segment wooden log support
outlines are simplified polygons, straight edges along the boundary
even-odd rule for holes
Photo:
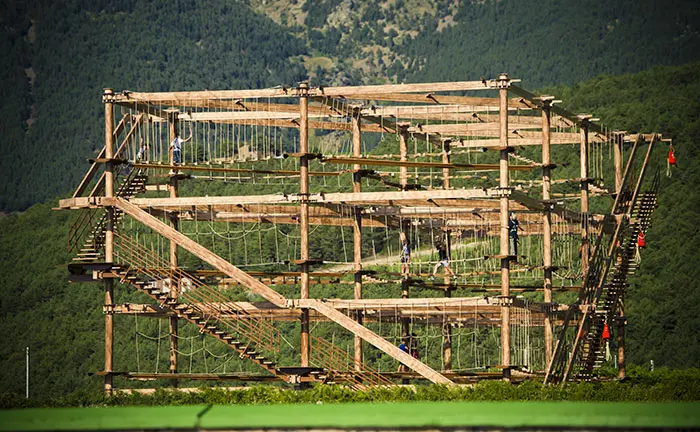
[[[614,171],[615,175],[615,193],[619,194],[622,186],[623,176],[623,169],[622,154],[624,142],[624,134],[621,133],[613,135],[613,139]]]
[[[621,379],[626,378],[626,369],[625,346],[625,333],[626,321],[623,298],[620,298],[619,305],[619,314],[616,321],[617,327],[617,345],[618,349],[617,356],[618,378]]]
[[[113,348],[114,326],[114,316],[112,309],[114,302],[114,288],[112,279],[105,279],[105,296],[104,301],[106,313],[105,314],[105,364],[104,371],[108,373],[104,376],[104,391],[107,396],[111,396],[113,387],[112,377],[109,373],[113,371]],[[113,94],[112,89],[105,89],[103,94],[105,111],[105,157],[109,159],[113,158],[114,152],[114,106],[110,99]],[[109,263],[114,262],[114,207],[106,207],[107,215],[107,223],[105,235],[105,261]],[[114,196],[114,173],[112,163],[107,163],[105,173],[105,198],[111,198]]]
[[[452,325],[447,321],[442,324],[443,346],[443,360],[444,370],[451,373],[452,367]],[[445,164],[450,164],[450,144],[449,140],[443,140],[442,155],[442,162]],[[443,189],[448,190],[450,189],[450,172],[449,168],[443,168]],[[451,236],[449,229],[446,233],[446,245],[448,253],[452,251]],[[451,289],[446,289],[444,293],[445,297],[451,297],[452,293]],[[444,283],[448,286],[450,285],[449,275],[446,274]]]
[[[169,324],[169,373],[173,374],[177,374],[178,370],[177,364],[178,360],[177,351],[178,353],[178,317],[175,315],[168,318]],[[173,273],[178,270],[178,247],[176,241],[170,240],[170,245],[169,258],[170,268]],[[170,113],[169,122],[169,139],[171,143],[176,137],[178,122],[176,113]],[[178,198],[178,176],[170,176],[168,186],[169,198]],[[179,227],[178,212],[170,212],[169,217],[170,224],[173,229],[177,231]],[[177,299],[179,296],[179,280],[172,278],[172,285],[171,296]],[[178,382],[175,378],[172,382],[173,387],[177,387]]]
[[[406,126],[401,126],[399,133],[399,148],[400,162],[404,163],[408,161],[407,156],[407,151],[408,131]],[[403,190],[405,190],[408,183],[408,165],[402,164],[399,168],[399,172],[400,184]]]
[[[299,100],[300,116],[300,151],[302,155],[300,159],[300,259],[304,261],[309,260],[309,185],[308,166],[309,162],[308,155],[308,92],[309,88],[307,83],[301,83],[299,87],[299,93],[301,96]],[[308,309],[302,309],[301,320],[300,346],[301,358],[301,367],[308,367],[310,364],[310,319]],[[301,270],[300,299],[309,299],[309,265],[307,261],[302,266]]]
[[[502,191],[509,190],[508,141],[508,88],[511,83],[507,74],[500,74],[498,82],[500,105],[500,138],[501,142],[500,161],[500,177],[499,184]],[[510,305],[504,304],[501,310],[501,365],[506,366],[504,370],[504,379],[510,379],[508,366],[511,366],[510,343]],[[504,256],[510,255],[508,222],[509,218],[509,196],[502,196],[500,200],[500,222],[501,226],[500,247],[500,254]],[[510,297],[510,259],[504,257],[501,261],[501,294],[504,299]]]
[[[353,235],[354,291],[354,299],[362,299],[362,218],[361,207],[354,206]],[[357,157],[361,156],[361,114],[359,108],[353,109],[352,122],[353,157]],[[354,355],[355,371],[362,371],[363,359],[362,339],[359,336],[355,335],[354,340]],[[353,193],[361,193],[361,187],[360,164],[354,165],[353,180]],[[356,311],[355,316],[358,324],[362,324],[363,318],[362,311]]]
[[[551,198],[551,150],[550,146],[551,104],[551,98],[543,99],[542,112],[542,163],[543,167],[542,188],[542,197],[543,201],[549,201]],[[548,205],[543,212],[543,255],[544,277],[544,303],[552,303],[552,277],[553,273],[552,266],[552,225],[551,210]],[[552,358],[553,342],[553,331],[551,317],[545,312],[544,327],[545,359],[545,364],[549,364]]]
[[[580,211],[582,216],[581,227],[581,266],[582,272],[585,276],[588,273],[590,253],[589,230],[588,226],[589,222],[588,214],[589,210],[589,189],[587,181],[581,181],[581,186]],[[588,137],[589,121],[582,116],[582,120],[580,124],[580,171],[582,179],[587,179],[589,174],[589,167],[588,150],[589,146]]]

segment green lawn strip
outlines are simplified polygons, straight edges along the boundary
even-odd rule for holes
[[[639,426],[674,427],[700,426],[700,403],[593,403],[549,402],[410,402],[398,403],[315,405],[235,406],[215,406],[202,420],[202,427],[363,427],[486,426],[518,427],[523,426],[578,426],[635,427]]]
[[[191,428],[195,425],[197,413],[201,412],[206,406],[164,406],[160,407],[101,407],[79,408],[34,408],[18,410],[0,410],[0,431],[13,430],[19,431],[40,430],[57,430],[134,429]]]
[[[685,428],[700,427],[700,403],[609,403],[551,402],[406,402],[402,403],[365,403],[309,405],[257,405],[215,406],[203,416],[200,424],[202,428],[311,428],[334,427],[338,428],[385,427],[455,427],[459,426],[544,427],[568,426],[579,427],[648,427]],[[169,406],[161,407],[48,408],[0,411],[0,430],[44,430],[193,428],[197,414],[203,410],[204,406]]]

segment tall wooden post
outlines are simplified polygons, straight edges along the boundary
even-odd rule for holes
[[[300,259],[302,260],[301,271],[301,276],[300,299],[309,299],[309,207],[308,200],[309,196],[308,155],[309,150],[308,143],[308,83],[301,83],[299,87],[300,101],[300,210]],[[301,312],[301,329],[300,340],[301,362],[301,367],[308,367],[310,354],[309,323],[309,309],[303,308]]]
[[[504,378],[508,379],[510,375],[509,367],[511,363],[510,342],[510,307],[509,303],[510,293],[510,259],[508,226],[509,210],[509,168],[508,155],[509,151],[508,142],[508,97],[509,78],[507,74],[500,74],[498,80],[499,95],[500,147],[500,180],[499,185],[502,194],[500,200],[500,222],[501,226],[500,235],[501,277],[501,296],[504,303],[501,308],[501,347],[502,351],[501,362],[504,369]]]
[[[399,125],[399,149],[400,161],[407,162],[407,151],[408,129],[408,125]],[[401,319],[402,335],[404,339],[404,343],[408,345],[410,344],[410,319],[405,317]],[[399,171],[400,175],[400,185],[404,191],[408,183],[408,168],[405,166],[401,166]],[[409,297],[409,286],[407,277],[402,277],[402,290],[401,297],[404,299]],[[408,239],[408,234],[406,234],[406,238]]]
[[[626,321],[624,309],[624,299],[622,296],[619,301],[619,313],[616,318],[617,328],[617,356],[618,378],[626,378],[625,345],[625,331]],[[621,193],[623,177],[623,162],[622,153],[624,141],[624,133],[617,133],[614,137],[613,147],[614,157],[615,187],[616,195]]]
[[[542,191],[543,202],[548,202],[551,198],[551,154],[550,150],[551,139],[551,100],[554,98],[543,98],[542,115],[542,162],[543,166]],[[543,255],[544,277],[544,303],[551,303],[553,299],[552,292],[552,230],[551,205],[547,203],[543,215]],[[552,359],[553,339],[553,332],[550,314],[546,312],[544,319],[545,359],[545,363],[548,367]]]
[[[620,311],[617,318],[617,341],[618,351],[617,355],[618,371],[618,378],[626,378],[626,366],[625,351],[624,347],[625,343],[625,332],[626,320],[624,308],[624,301],[620,298],[619,305],[619,309]]]
[[[622,186],[623,176],[623,167],[622,154],[624,138],[624,134],[620,133],[616,133],[613,138],[614,165],[615,179],[615,191],[618,195]]]
[[[361,208],[355,205],[354,210],[353,237],[354,265],[354,299],[362,299],[362,234],[361,230],[362,226]],[[361,157],[361,116],[359,108],[354,108],[352,119],[353,156],[357,157]],[[354,337],[354,356],[355,370],[362,371],[363,355],[362,339],[356,335]],[[353,167],[353,192],[357,193],[361,191],[361,184],[360,165],[356,163]],[[358,310],[356,313],[356,321],[361,324],[363,320],[362,311]]]
[[[114,297],[113,279],[107,278],[105,282],[105,366],[104,393],[111,396],[113,385],[112,373],[113,371],[113,353],[114,317],[113,313]],[[114,105],[112,101],[113,93],[112,89],[105,89],[103,96],[105,108],[105,157],[108,161],[105,174],[105,197],[110,198],[114,196],[114,166],[111,161],[114,156]],[[107,220],[105,236],[105,261],[111,264],[114,260],[114,207],[107,207]]]
[[[589,267],[590,245],[588,239],[588,229],[589,219],[588,215],[589,209],[589,190],[588,186],[589,180],[589,170],[588,149],[589,145],[588,136],[588,122],[587,118],[582,118],[580,129],[580,155],[581,195],[581,210],[582,216],[581,237],[582,241],[581,248],[581,260],[582,274],[586,275]]]
[[[412,350],[414,347],[414,341],[411,335],[410,330],[410,318],[402,315],[401,318],[401,326],[402,342]],[[402,278],[401,283],[401,298],[404,299],[409,298],[409,284],[407,278]],[[402,379],[402,384],[408,384],[410,380],[406,379]]]
[[[450,164],[450,140],[445,138],[442,142],[442,163],[446,164]],[[443,168],[443,188],[446,190],[450,188],[450,168]]]
[[[399,153],[401,162],[407,162],[407,148],[408,130],[408,126],[404,125],[399,125]],[[408,182],[408,166],[401,166],[399,169],[400,184],[403,190],[405,190]]]
[[[176,315],[170,315],[169,320],[169,372],[173,374],[177,374],[178,328],[178,319]],[[180,280],[175,276],[175,272],[178,268],[178,247],[176,242],[170,239],[170,248],[169,261],[171,269],[171,296],[175,298],[179,297],[180,289]],[[170,113],[169,124],[169,137],[171,142],[175,139],[177,127],[177,112]],[[178,195],[178,180],[176,175],[171,175],[169,181],[168,189],[170,198],[176,198]],[[179,226],[179,222],[177,212],[171,212],[169,216],[170,224],[176,231]],[[177,380],[172,381],[173,386],[177,386]]]
[[[445,371],[452,371],[452,328],[450,323],[445,315],[446,320],[443,323],[443,359]],[[442,145],[442,162],[446,164],[450,163],[450,140],[443,140]],[[443,188],[446,190],[450,189],[450,172],[449,168],[443,168]],[[452,294],[450,277],[446,273],[445,280],[446,289],[444,293],[445,297],[451,297]],[[450,232],[445,226],[446,232],[446,247],[449,252],[451,252],[451,237]]]

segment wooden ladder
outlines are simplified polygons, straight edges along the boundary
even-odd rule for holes
[[[634,164],[638,141],[635,143],[628,162],[620,192],[616,198],[611,214],[615,221],[612,236],[603,228],[596,241],[591,261],[576,303],[572,304],[566,314],[545,378],[545,383],[563,383],[572,378],[581,379],[592,379],[593,369],[601,365],[605,347],[602,341],[602,333],[605,323],[613,320],[618,312],[620,299],[624,296],[628,284],[626,279],[636,268],[633,264],[636,248],[637,235],[641,229],[645,231],[649,226],[659,188],[659,174],[658,169],[646,193],[639,193],[651,152],[654,140],[650,143],[639,173],[634,169]],[[571,321],[579,318],[572,335]]]
[[[93,208],[84,208],[69,230],[69,252],[75,251],[80,246],[78,252],[72,261],[76,263],[86,263],[98,261],[103,255],[104,240],[108,217],[107,209]],[[147,178],[136,170],[132,170],[122,182],[115,195],[122,198],[128,199],[145,190]],[[123,212],[115,207],[114,212],[114,224],[115,230],[123,218]]]

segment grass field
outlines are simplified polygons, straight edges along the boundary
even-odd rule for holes
[[[190,429],[198,426],[203,429],[233,428],[244,429],[279,428],[299,429],[304,428],[429,428],[478,427],[603,429],[610,428],[645,428],[700,429],[700,403],[606,403],[558,402],[409,402],[409,403],[273,405],[204,406],[124,407],[66,408],[35,408],[19,410],[0,410],[0,430],[95,430],[128,429]]]

